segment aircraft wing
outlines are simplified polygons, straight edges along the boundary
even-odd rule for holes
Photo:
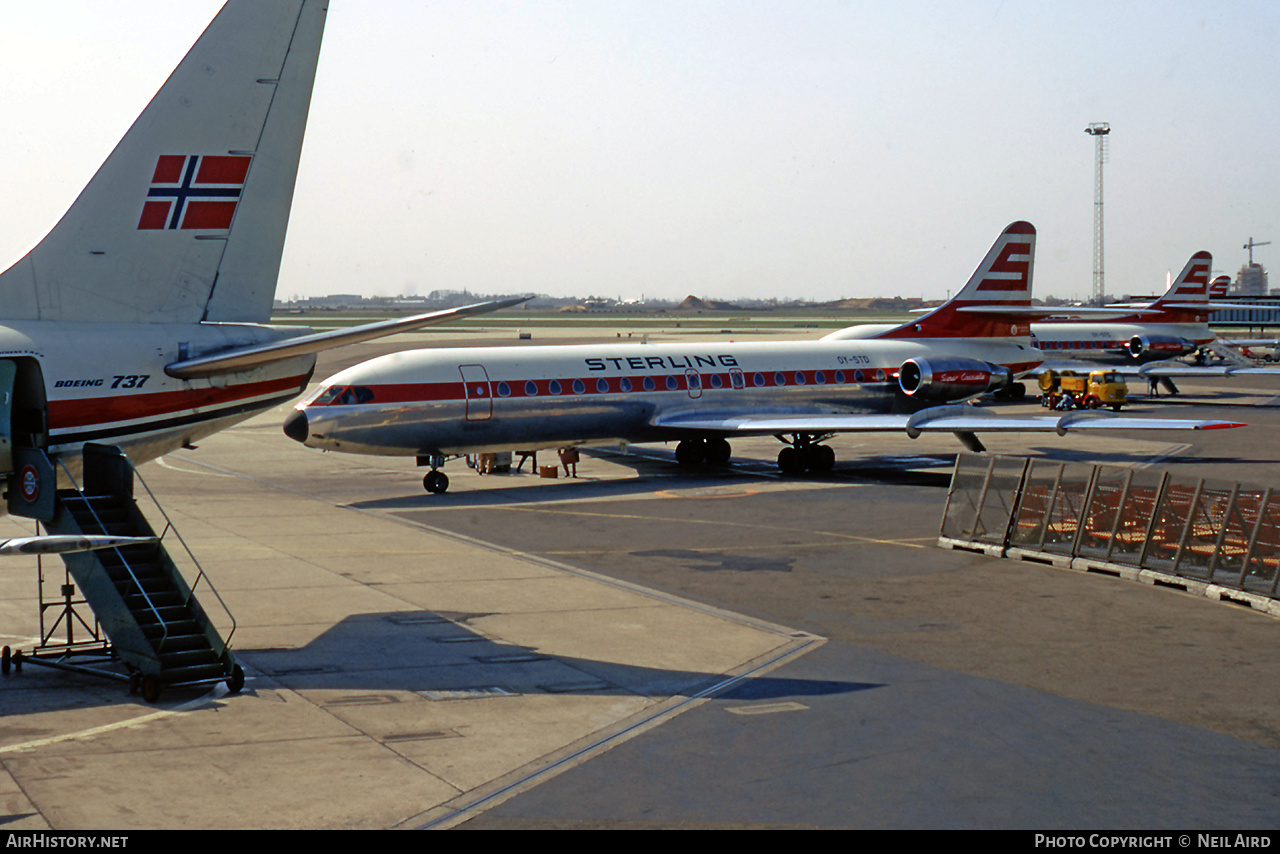
[[[1253,339],[1227,338],[1219,338],[1217,342],[1232,347],[1248,347],[1273,348],[1280,347],[1280,338],[1271,337],[1273,338]]]
[[[948,432],[962,434],[985,432],[1055,432],[1061,435],[1080,430],[1186,430],[1221,429],[1247,426],[1241,422],[1137,417],[1090,411],[1077,411],[1056,415],[1009,416],[975,406],[936,406],[911,414],[765,414],[723,412],[706,415],[695,411],[659,416],[651,422],[656,426],[725,435],[760,435],[793,433],[902,432],[913,438],[927,432]]]
[[[166,374],[179,379],[201,378],[244,370],[262,364],[361,342],[502,309],[527,301],[531,295],[493,301],[362,325],[350,328],[307,334],[275,342],[242,347],[171,363],[165,367]]]
[[[1155,377],[1230,377],[1240,375],[1268,375],[1280,377],[1280,366],[1205,365],[1201,366],[1175,362],[1153,362],[1139,367],[1128,367],[1118,370],[1127,376],[1135,375],[1146,378]]]
[[[143,537],[100,535],[46,535],[40,536],[14,538],[0,541],[0,556],[59,554],[115,548],[133,545],[144,545],[158,543],[158,537]]]
[[[1169,377],[1174,378],[1215,378],[1250,375],[1267,375],[1280,377],[1280,364],[1268,366],[1258,365],[1195,365],[1174,361],[1158,361],[1139,365],[1135,363],[1123,365],[1078,361],[1047,361],[1018,377],[1026,379],[1036,378],[1047,371],[1061,372],[1065,370],[1073,370],[1081,374],[1102,370],[1121,374],[1127,380]]]
[[[1140,366],[1136,363],[1121,364],[1098,362],[1092,362],[1081,360],[1054,360],[1043,362],[1035,368],[1018,375],[1018,379],[1035,379],[1045,372],[1052,371],[1060,373],[1064,371],[1074,371],[1078,374],[1085,375],[1098,370],[1104,370],[1117,372],[1129,377],[1135,377],[1140,376],[1138,370]],[[1118,351],[1101,351],[1096,351],[1101,355],[1113,354]]]

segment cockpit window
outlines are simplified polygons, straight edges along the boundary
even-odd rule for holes
[[[340,394],[346,390],[345,386],[334,385],[336,386],[330,386],[322,390],[311,403],[318,405],[324,405],[332,403]]]
[[[342,405],[365,404],[373,401],[375,396],[373,390],[367,387],[334,385],[324,389],[311,401],[311,405]]]
[[[362,404],[371,402],[374,396],[372,390],[366,387],[356,386],[346,387],[334,402],[337,405],[345,405]]]

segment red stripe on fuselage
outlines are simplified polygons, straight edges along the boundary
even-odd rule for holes
[[[686,373],[602,377],[598,375],[574,378],[491,380],[488,385],[472,382],[471,399],[497,398],[574,397],[594,395],[671,392],[688,392],[690,387]],[[743,387],[734,387],[731,373],[698,374],[700,385],[692,387],[703,392],[755,390],[765,388],[818,388],[854,385],[885,385],[897,381],[899,369],[839,368],[840,369],[743,371]],[[386,384],[352,384],[344,387],[368,389],[372,396],[358,402],[374,404],[392,404],[461,401],[466,399],[464,384],[459,381]],[[344,406],[357,402],[338,396],[325,403],[311,402],[307,407]],[[1014,373],[1029,370],[1039,364],[1039,360],[1007,367]],[[644,388],[645,378],[653,380],[653,389]],[[582,391],[575,390],[574,381],[582,382]],[[525,389],[531,381],[536,389],[531,393]],[[605,380],[605,388],[597,387],[598,380]],[[552,388],[552,382],[560,384],[558,392]],[[669,377],[675,381],[673,386],[666,385]],[[624,388],[623,380],[630,381],[630,388]],[[719,377],[720,386],[714,385],[714,377]],[[500,386],[506,385],[506,394]]]
[[[192,389],[164,392],[125,394],[64,400],[50,400],[49,405],[50,430],[61,430],[163,416],[196,409],[214,407],[263,395],[291,391],[301,391],[305,386],[306,374],[296,376],[218,388]]]

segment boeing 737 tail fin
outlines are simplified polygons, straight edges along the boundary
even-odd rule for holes
[[[113,321],[130,322],[267,321],[272,306],[327,6],[325,0],[229,0],[51,232],[30,252],[0,276],[0,314],[7,320]]]
[[[1031,296],[1031,288],[1036,232],[1032,224],[1020,220],[1006,227],[963,288],[947,302],[922,317],[876,336],[880,338],[1000,338],[1029,339]]]

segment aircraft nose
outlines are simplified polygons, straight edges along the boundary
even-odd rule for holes
[[[305,442],[308,435],[308,421],[305,411],[301,410],[294,410],[286,419],[283,424],[283,431],[286,436],[299,442]]]

